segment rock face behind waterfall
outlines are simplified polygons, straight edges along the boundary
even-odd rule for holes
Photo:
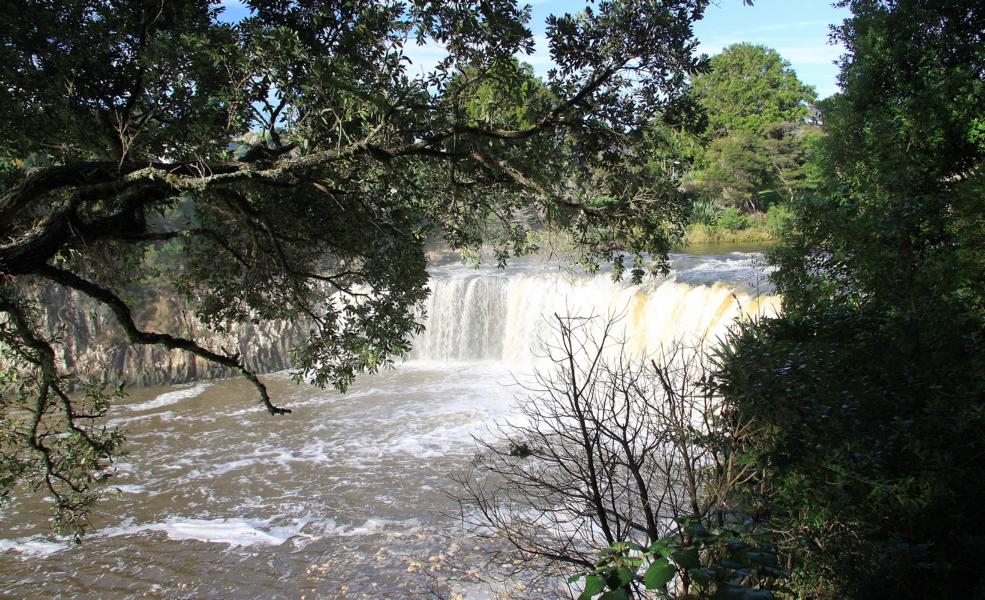
[[[57,340],[56,350],[63,367],[80,375],[84,381],[124,382],[130,385],[162,385],[233,376],[236,372],[184,351],[167,349],[154,345],[131,345],[109,310],[81,294],[58,288],[47,288],[42,293],[42,317],[47,328]],[[235,324],[222,334],[207,330],[179,298],[158,296],[143,306],[139,313],[134,315],[137,325],[143,329],[191,337],[206,348],[240,354],[248,368],[261,373],[283,370],[290,367],[290,349],[302,340],[308,329],[305,324],[280,321],[263,322],[259,325]]]

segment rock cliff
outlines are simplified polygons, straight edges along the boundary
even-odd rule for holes
[[[80,294],[59,288],[50,288],[43,291],[43,321],[58,341],[56,348],[64,369],[80,374],[84,379],[109,382],[124,382],[130,385],[167,385],[201,379],[228,377],[237,374],[231,370],[209,362],[190,353],[176,350],[169,351],[159,346],[136,346],[129,343],[111,313],[96,302]],[[223,333],[208,331],[179,298],[161,296],[145,304],[139,313],[134,315],[138,326],[144,329],[191,337],[204,347],[240,354],[249,368],[259,373],[278,371],[290,368],[290,350],[304,338],[308,330],[306,324],[275,321],[258,324],[233,324]]]

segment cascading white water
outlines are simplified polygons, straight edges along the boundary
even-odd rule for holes
[[[639,285],[613,281],[609,273],[583,274],[561,271],[549,264],[525,263],[504,270],[474,269],[459,265],[433,269],[430,285],[432,293],[426,305],[427,330],[415,340],[410,359],[434,361],[494,360],[511,365],[528,364],[539,343],[548,337],[553,315],[619,317],[618,335],[626,340],[629,353],[646,354],[677,340],[700,344],[720,337],[735,318],[775,313],[779,306],[778,298],[756,290],[754,255],[737,253],[688,265],[686,256],[677,257],[673,276]]]

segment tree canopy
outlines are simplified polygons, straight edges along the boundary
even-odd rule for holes
[[[817,128],[813,124],[816,98],[813,88],[801,82],[787,61],[775,50],[764,46],[743,43],[730,46],[711,59],[709,71],[694,77],[694,93],[707,116],[707,127],[703,134],[708,140],[707,148],[695,156],[694,180],[699,191],[714,202],[748,211],[757,211],[767,208],[759,196],[767,190],[786,200],[795,196],[803,185],[808,154],[818,135]]]
[[[216,0],[67,1],[13,0],[0,7],[4,30],[0,53],[0,185],[0,345],[9,377],[2,396],[2,494],[24,477],[56,497],[63,523],[77,528],[101,469],[120,443],[118,434],[99,425],[108,397],[97,388],[70,396],[69,387],[82,383],[55,360],[56,339],[41,327],[36,308],[41,286],[55,285],[89,296],[111,310],[131,342],[186,350],[244,373],[271,414],[283,413],[239,357],[172,332],[151,330],[134,317],[134,296],[152,283],[183,295],[203,323],[217,330],[236,322],[300,318],[311,324],[309,339],[295,352],[298,371],[319,384],[345,388],[358,371],[376,369],[408,349],[411,335],[420,328],[419,305],[427,293],[424,241],[437,235],[460,249],[492,242],[500,259],[532,249],[530,226],[548,222],[568,228],[585,245],[587,261],[609,260],[621,249],[636,253],[638,267],[661,268],[685,212],[674,185],[658,180],[632,147],[654,115],[688,114],[687,77],[701,66],[690,27],[706,6],[705,0],[601,1],[580,13],[550,17],[546,32],[555,67],[544,84],[532,84],[530,73],[515,60],[533,49],[528,10],[509,0],[442,2],[427,0],[248,0],[249,16],[237,23],[224,23]],[[448,52],[433,71],[418,77],[408,65],[407,46],[434,43]],[[175,266],[160,279],[147,268],[154,248],[169,242]],[[489,110],[491,91],[509,90],[513,110]]]
[[[707,114],[710,133],[718,137],[741,131],[763,134],[769,126],[783,122],[803,122],[810,114],[810,106],[817,98],[814,89],[800,81],[788,62],[776,50],[760,45],[741,43],[729,46],[711,58],[709,71],[694,78],[694,90]]]

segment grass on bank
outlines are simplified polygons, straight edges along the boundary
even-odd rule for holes
[[[687,245],[704,244],[727,244],[766,243],[774,241],[791,225],[793,218],[792,212],[783,204],[772,204],[767,212],[746,214],[735,208],[720,208],[711,203],[696,203],[691,224],[687,229],[686,240]]]
[[[686,245],[715,244],[730,244],[767,243],[773,241],[774,237],[762,226],[758,224],[736,230],[730,230],[698,223],[690,226],[687,231],[686,238]]]

